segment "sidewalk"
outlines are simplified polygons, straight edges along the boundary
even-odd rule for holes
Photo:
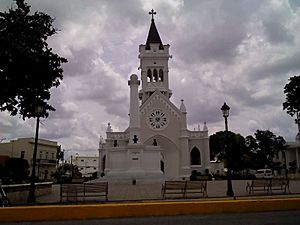
[[[108,202],[129,201],[157,200],[162,200],[161,192],[162,182],[154,181],[150,183],[146,181],[140,181],[138,179],[136,185],[132,185],[130,181],[124,182],[109,182],[108,191]],[[272,196],[281,195],[286,197],[290,196],[294,196],[296,194],[300,194],[300,180],[290,180],[290,194],[285,194],[281,191],[273,191],[273,195],[267,195],[266,193],[262,192],[255,193],[255,195],[249,195],[246,191],[247,180],[234,180],[232,181],[234,193],[237,198],[254,197],[259,197],[263,196],[268,198],[272,198]],[[208,194],[208,198],[197,197],[197,199],[206,200],[212,200],[212,198],[226,198],[227,182],[226,180],[221,180],[219,181],[208,181],[207,190]],[[60,185],[53,185],[52,189],[52,194],[47,195],[43,196],[37,197],[37,203],[43,204],[52,203],[58,203],[60,200]],[[177,201],[181,199],[176,198]]]
[[[162,182],[144,182],[137,180],[137,184],[133,185],[128,182],[109,182],[109,192],[108,201],[101,201],[102,205],[96,198],[93,202],[80,202],[76,204],[58,204],[60,199],[59,197],[60,185],[54,185],[52,194],[37,198],[37,206],[28,206],[8,207],[0,208],[0,223],[11,222],[65,220],[81,220],[107,218],[136,217],[157,216],[188,215],[236,213],[276,211],[300,210],[300,181],[290,181],[290,188],[291,193],[287,194],[277,191],[270,195],[263,193],[256,195],[250,195],[246,192],[246,188],[247,181],[237,180],[233,180],[233,188],[236,198],[231,198],[225,196],[227,186],[226,181],[208,181],[208,198],[199,197],[191,199],[173,198],[175,199],[162,200],[161,193],[160,194]]]

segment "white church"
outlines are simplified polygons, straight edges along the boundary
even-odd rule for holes
[[[124,132],[114,132],[110,123],[108,123],[105,140],[101,139],[99,143],[99,174],[108,179],[135,179],[146,178],[171,179],[188,178],[193,170],[203,173],[211,168],[210,162],[209,139],[207,126],[204,123],[203,130],[193,131],[188,130],[187,125],[187,111],[182,99],[179,108],[170,100],[172,93],[169,87],[169,71],[168,62],[171,57],[169,53],[170,44],[164,45],[162,42],[154,21],[153,14],[156,14],[153,10],[148,14],[152,14],[152,18],[150,27],[146,43],[139,46],[139,53],[141,78],[135,74],[131,74],[128,84],[130,91],[129,126]]]

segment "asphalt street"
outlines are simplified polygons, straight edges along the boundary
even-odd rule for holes
[[[126,225],[169,225],[173,224],[180,225],[220,225],[218,224],[227,225],[294,225],[299,224],[300,218],[300,211],[282,211],[280,212],[270,212],[254,213],[232,214],[205,215],[181,216],[154,217],[132,218],[106,219],[90,220],[68,221],[29,222],[7,223],[0,223],[0,225],[57,225],[121,225],[119,224]]]

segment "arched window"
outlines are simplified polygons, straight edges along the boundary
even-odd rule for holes
[[[150,69],[148,69],[147,72],[147,82],[151,82],[152,80],[152,73]]]
[[[191,165],[201,165],[201,157],[199,149],[196,147],[194,147],[191,152],[192,153],[190,153]]]
[[[161,68],[159,71],[159,81],[163,82],[163,70]]]
[[[153,72],[153,78],[154,82],[157,82],[158,80],[158,73],[156,69],[154,69]]]

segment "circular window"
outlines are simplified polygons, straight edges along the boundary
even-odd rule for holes
[[[149,126],[151,128],[155,130],[161,130],[167,127],[169,121],[168,117],[166,113],[159,109],[156,109],[152,111],[151,112],[146,119]]]

